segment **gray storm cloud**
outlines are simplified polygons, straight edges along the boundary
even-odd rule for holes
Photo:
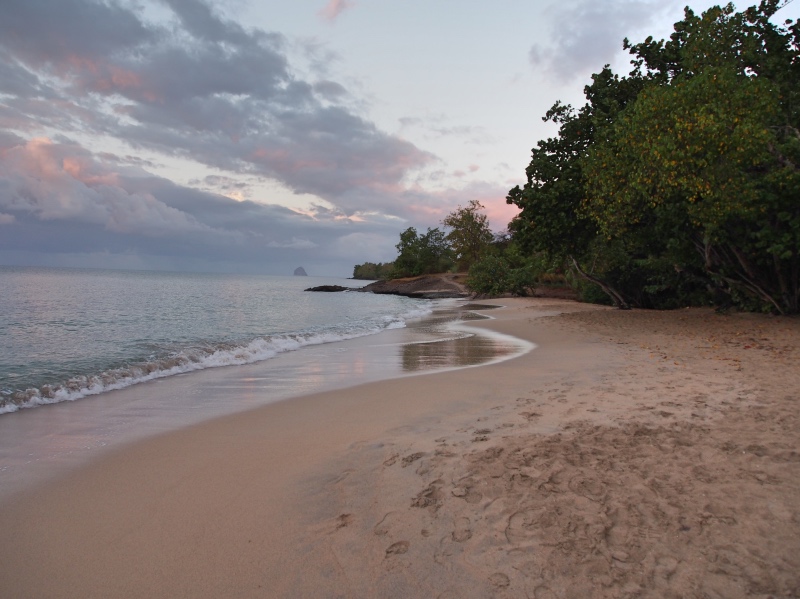
[[[45,262],[44,253],[54,256],[48,263],[63,265],[114,265],[167,268],[210,268],[270,272],[301,263],[319,272],[330,263],[338,274],[348,274],[355,262],[392,260],[398,231],[408,226],[435,226],[446,212],[474,197],[485,200],[485,190],[425,191],[418,183],[420,174],[438,164],[436,157],[398,136],[385,132],[360,111],[363,103],[330,74],[334,53],[308,42],[310,75],[303,75],[290,58],[293,41],[278,33],[249,28],[221,17],[209,2],[194,0],[113,1],[97,0],[4,0],[0,24],[0,261]],[[177,184],[147,172],[174,158],[184,159],[225,174],[199,177],[194,185],[228,193],[244,201]],[[242,181],[269,181],[310,198],[310,209],[298,212],[251,196]],[[92,146],[92,140],[112,140],[114,147],[129,146],[116,154]],[[349,2],[329,2],[326,7],[333,20],[350,6]],[[506,190],[496,186],[490,193],[501,202]],[[467,134],[443,129],[437,135]]]
[[[302,260],[307,265],[317,263],[317,272],[330,267],[331,261],[340,261],[339,274],[345,275],[356,261],[356,248],[338,241],[354,232],[343,227],[338,215],[321,212],[315,219],[280,206],[233,200],[227,197],[178,185],[148,173],[137,166],[120,166],[115,156],[103,160],[77,145],[38,139],[24,141],[12,135],[0,136],[0,225],[5,225],[0,240],[0,256],[23,252],[81,253],[81,260],[100,261],[112,254],[118,258],[111,262],[125,267],[174,268],[202,268],[198,263],[212,264],[219,268],[257,272]],[[370,224],[373,254],[389,238],[392,223],[378,221]],[[76,265],[53,257],[46,264]]]
[[[11,214],[28,214],[45,221],[77,221],[98,225],[117,233],[134,233],[147,236],[162,236],[176,233],[215,234],[223,233],[199,222],[193,217],[158,200],[151,193],[129,192],[119,185],[117,174],[105,168],[87,152],[78,147],[52,143],[48,140],[34,139],[25,144],[3,149],[0,164],[0,178],[6,183],[0,190],[0,208]]]
[[[241,25],[219,18],[206,3],[195,0],[168,0],[174,19],[172,28],[148,22],[133,9],[82,0],[60,0],[53,9],[53,3],[34,0],[11,0],[0,23],[0,45],[7,59],[3,67],[8,76],[0,82],[0,90],[13,97],[0,111],[4,124],[23,130],[46,124],[65,130],[87,130],[125,139],[130,143],[169,155],[190,157],[207,165],[242,173],[257,173],[277,180],[297,192],[318,195],[351,215],[364,208],[346,201],[348,190],[373,186],[383,188],[400,183],[407,172],[429,163],[433,157],[408,142],[380,131],[374,124],[334,101],[347,95],[346,89],[334,80],[306,81],[294,74],[285,53],[286,40],[280,34],[245,30]]]

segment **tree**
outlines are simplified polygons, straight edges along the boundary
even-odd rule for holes
[[[354,266],[353,279],[368,280],[377,280],[390,278],[394,270],[394,263],[377,263],[366,262],[366,263]]]
[[[544,118],[560,125],[557,137],[541,142],[533,149],[525,186],[512,188],[506,200],[522,209],[510,228],[526,248],[568,261],[579,275],[600,285],[618,305],[667,307],[708,300],[708,290],[725,291],[737,305],[786,313],[798,311],[800,267],[800,203],[800,27],[797,23],[773,24],[770,20],[780,8],[779,0],[762,0],[759,5],[736,13],[732,5],[713,7],[699,16],[688,9],[668,41],[623,42],[633,56],[630,76],[618,77],[606,67],[585,90],[587,104],[578,111],[557,103]]]
[[[689,11],[681,32],[688,32],[680,46],[681,69],[673,64],[640,93],[635,103],[604,131],[603,141],[592,146],[584,165],[588,184],[584,210],[608,238],[621,239],[637,234],[656,238],[671,235],[662,253],[681,265],[695,260],[713,284],[742,305],[764,306],[780,313],[797,313],[800,294],[798,283],[800,236],[799,171],[800,137],[796,102],[785,100],[798,97],[797,27],[783,32],[767,21],[777,3],[763,1],[759,7],[735,14],[732,7],[710,9],[699,19]],[[650,41],[647,47],[635,46],[636,51],[646,51],[647,63],[652,70],[658,53]],[[694,259],[687,258],[687,248],[696,251]]]
[[[420,236],[414,227],[410,227],[400,234],[400,242],[396,245],[398,256],[394,263],[393,277],[416,276],[448,271],[452,264],[451,251],[445,235],[439,228],[428,228],[427,232]]]
[[[456,210],[449,214],[443,219],[442,224],[452,230],[447,235],[447,239],[454,253],[459,269],[465,270],[476,261],[491,243],[494,238],[488,224],[488,217],[480,212],[485,207],[476,200],[471,200],[466,207],[459,206]]]
[[[526,264],[516,267],[512,265],[512,260],[508,255],[490,253],[482,257],[469,268],[466,284],[470,289],[479,293],[490,295],[499,295],[505,293],[510,293],[521,296],[526,296],[536,286],[536,273],[530,264]]]
[[[642,84],[639,78],[621,79],[607,68],[592,77],[593,83],[584,89],[588,103],[578,111],[557,101],[542,119],[559,125],[558,136],[539,142],[532,152],[531,162],[526,169],[527,181],[523,188],[515,187],[508,193],[507,202],[518,206],[522,211],[509,225],[517,241],[530,252],[543,252],[549,261],[565,262],[582,276],[600,286],[619,307],[628,308],[628,303],[612,281],[606,281],[596,267],[608,260],[608,252],[598,235],[597,226],[581,210],[586,185],[582,161],[594,139],[598,123],[603,125],[609,122],[635,97]]]

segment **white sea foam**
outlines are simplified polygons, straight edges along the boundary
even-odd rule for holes
[[[432,302],[423,302],[399,315],[389,315],[369,321],[350,322],[321,329],[259,337],[240,345],[228,343],[185,348],[168,356],[129,366],[105,371],[99,374],[74,377],[61,384],[25,389],[0,398],[0,414],[14,412],[20,409],[76,400],[89,396],[120,389],[152,380],[209,368],[249,364],[266,360],[283,353],[297,350],[307,346],[325,344],[375,334],[385,330],[405,327],[408,320],[424,317],[432,312]]]

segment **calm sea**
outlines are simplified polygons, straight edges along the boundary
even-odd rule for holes
[[[220,366],[255,363],[306,346],[354,338],[405,326],[406,320],[430,313],[432,303],[393,296],[358,293],[304,293],[305,287],[335,283],[354,287],[364,283],[323,278],[61,269],[0,266],[0,414],[41,405],[75,400],[158,378]]]
[[[357,287],[358,282],[313,277],[283,277],[0,267],[0,505],[6,497],[31,489],[121,445],[228,414],[311,393],[438,370],[469,367],[511,358],[533,348],[532,344],[470,326],[469,321],[481,318],[476,307],[456,300],[430,301],[364,293],[305,293],[304,288],[328,283]]]

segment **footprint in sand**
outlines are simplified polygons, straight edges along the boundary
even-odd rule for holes
[[[387,548],[385,553],[387,558],[393,555],[399,555],[407,553],[410,544],[406,541],[400,541],[393,544]]]
[[[437,479],[424,489],[412,500],[411,505],[412,507],[431,508],[435,511],[440,507],[444,496],[441,487],[443,483],[442,479]]]
[[[472,537],[472,531],[470,528],[470,520],[465,517],[456,518],[454,530],[452,533],[452,538],[455,542],[462,543],[466,541]]]
[[[534,595],[535,599],[556,599],[557,595],[548,587],[544,585],[540,585],[534,589]]]
[[[348,513],[342,514],[336,518],[336,525],[335,523],[336,530],[343,528],[347,526],[353,522],[353,515]]]
[[[579,474],[571,479],[568,484],[571,491],[593,501],[599,502],[606,496],[606,487],[601,481],[592,477]]]
[[[427,454],[423,452],[418,452],[411,454],[404,457],[403,456],[401,464],[403,468],[408,466],[414,462],[420,459]]]
[[[396,512],[387,512],[381,520],[381,521],[376,524],[373,529],[374,534],[380,536],[384,536],[388,534],[395,523],[395,521],[399,518],[399,514]]]
[[[464,499],[467,503],[474,504],[480,502],[483,496],[482,493],[474,489],[475,481],[471,478],[466,478],[459,481],[458,485],[451,492],[453,496]]]
[[[552,530],[558,523],[558,515],[556,509],[552,506],[543,506],[516,512],[509,517],[505,533],[507,540],[513,544],[537,542],[547,535],[552,535]]]
[[[526,419],[529,422],[538,418],[541,417],[541,413],[535,412],[521,412],[519,415]]]
[[[492,574],[489,578],[490,583],[497,588],[507,588],[510,584],[510,580],[508,576],[502,573],[499,572]]]

